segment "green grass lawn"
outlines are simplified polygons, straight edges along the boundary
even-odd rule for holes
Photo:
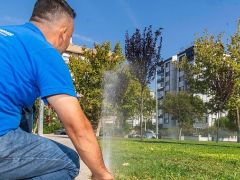
[[[240,179],[240,146],[236,143],[216,143],[210,142],[206,143],[174,141],[162,141],[158,140],[150,141],[146,140],[142,142],[140,140],[118,139],[112,139],[110,145],[111,149],[110,153],[111,165],[111,169],[114,174],[116,179],[123,180],[134,180],[138,179],[143,180],[148,180],[152,179],[156,180],[165,179],[224,179]]]

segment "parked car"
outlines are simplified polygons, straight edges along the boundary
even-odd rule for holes
[[[56,130],[54,133],[54,134],[59,135],[66,135],[66,133],[65,129],[59,129],[61,130]]]
[[[133,133],[128,134],[128,138],[141,138],[141,135],[136,132],[131,132]]]
[[[156,138],[156,134],[152,131],[146,131],[144,135],[144,138],[151,139],[152,139]]]

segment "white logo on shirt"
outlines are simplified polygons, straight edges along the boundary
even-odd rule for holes
[[[15,35],[5,30],[1,29],[0,30],[0,35],[7,36],[12,36]]]

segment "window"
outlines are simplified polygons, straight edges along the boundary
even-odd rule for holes
[[[159,106],[162,105],[162,100],[158,100],[158,104]]]
[[[158,83],[158,89],[160,89],[164,87],[164,83],[163,82],[159,82],[161,83]]]
[[[161,91],[159,92],[157,93],[159,94],[157,94],[159,98],[163,97],[163,92]]]
[[[184,91],[184,87],[179,87],[178,91],[179,90],[180,91]]]
[[[165,82],[165,86],[167,86],[171,83],[168,81],[167,81]]]
[[[169,119],[168,118],[164,118],[164,124],[169,124]]]
[[[165,68],[169,68],[170,64],[169,62],[165,64]]]
[[[169,115],[170,114],[166,113],[164,115],[164,124],[169,124]]]
[[[165,73],[166,78],[167,77],[171,74],[170,73],[169,71]]]
[[[160,66],[162,67],[159,67],[158,72],[157,70],[158,74],[163,72],[164,70],[164,66]]]
[[[180,82],[184,81],[184,77],[182,76],[180,77],[179,78],[179,82]]]
[[[165,93],[165,95],[170,92],[166,90],[164,91]]]
[[[180,62],[186,58],[186,55],[184,54],[179,57],[179,62]]]
[[[208,123],[208,116],[205,117],[205,122]]]
[[[158,78],[160,81],[163,77],[164,79],[164,75],[165,74],[162,73],[158,74]]]
[[[177,119],[172,118],[172,125],[175,126],[176,126],[177,121],[175,120]]]
[[[162,109],[158,109],[158,116],[161,116],[162,114]]]

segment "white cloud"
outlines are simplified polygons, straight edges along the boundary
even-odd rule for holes
[[[131,8],[126,0],[120,0],[121,4],[123,5],[130,20],[135,27],[140,27],[140,26],[136,17],[134,14],[133,10]]]
[[[73,41],[74,39],[75,38],[84,42],[92,43],[97,42],[91,38],[90,37],[84,36],[83,35],[74,33],[73,36]]]

